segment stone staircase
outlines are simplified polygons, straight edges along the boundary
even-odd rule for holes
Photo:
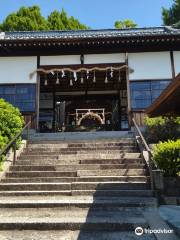
[[[63,239],[110,239],[114,240],[119,239],[139,239],[139,237],[135,235],[134,231],[137,226],[148,228],[149,225],[143,213],[144,209],[156,206],[157,203],[150,188],[150,183],[149,174],[146,165],[139,152],[136,146],[133,138],[120,138],[122,139],[72,141],[68,142],[60,141],[35,141],[30,144],[28,152],[24,151],[18,159],[15,165],[10,167],[9,171],[4,179],[0,183],[0,239],[37,239],[41,240],[50,239],[56,240]],[[140,239],[155,239],[153,235],[146,235]]]

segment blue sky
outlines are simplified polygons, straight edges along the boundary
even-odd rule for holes
[[[121,20],[129,18],[133,20],[137,23],[139,27],[158,26],[162,25],[162,19],[161,12],[162,6],[169,7],[173,4],[173,0],[0,0],[0,23],[10,12],[17,11],[20,6],[26,6],[39,5],[41,8],[43,16],[47,17],[49,13],[55,9],[59,10],[63,7],[67,11],[68,15],[72,15],[77,18],[83,23],[95,29],[102,28],[113,28],[114,22],[119,19]]]

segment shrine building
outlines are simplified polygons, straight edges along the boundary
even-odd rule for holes
[[[32,127],[38,131],[45,132],[107,130],[129,130],[131,126],[131,119],[133,115],[140,127],[143,123],[146,109],[152,104],[161,93],[175,78],[180,71],[180,30],[164,26],[165,27],[125,29],[85,30],[69,31],[35,31],[13,32],[0,32],[0,97],[18,107],[28,122],[31,119],[33,123]]]

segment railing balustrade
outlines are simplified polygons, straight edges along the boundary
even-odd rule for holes
[[[13,154],[13,165],[15,164],[16,160],[16,155],[17,145],[17,141],[20,136],[22,136],[23,133],[26,129],[26,148],[28,152],[29,137],[29,133],[31,122],[30,120],[23,128],[20,132],[16,134],[12,140],[1,150],[0,151],[0,159],[4,153],[6,153],[12,148],[14,153]]]
[[[152,152],[147,143],[143,135],[134,118],[132,118],[132,122],[134,127],[134,132],[136,140],[138,145],[140,145],[140,149],[143,156],[146,161],[147,165],[149,169],[150,178],[151,186],[151,190],[154,190],[154,186],[153,169]],[[144,149],[147,153],[147,157],[144,157],[143,153]]]

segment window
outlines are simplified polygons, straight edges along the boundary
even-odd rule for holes
[[[2,98],[6,100],[8,102],[19,108],[21,112],[34,112],[35,110],[36,89],[36,88],[34,84],[15,84],[13,85],[0,85],[0,98]]]
[[[170,80],[148,80],[146,81],[140,81],[132,82],[130,83],[131,99],[131,107],[134,109],[144,109],[148,107],[161,93],[168,85],[170,82]]]
[[[15,86],[8,86],[4,88],[4,94],[15,94],[16,92]]]
[[[18,87],[16,91],[18,95],[19,94],[28,94],[28,88],[26,87]]]

